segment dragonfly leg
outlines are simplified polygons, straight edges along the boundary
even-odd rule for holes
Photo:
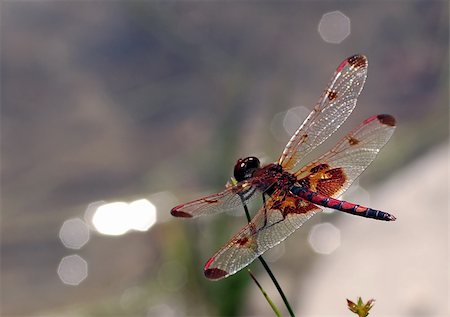
[[[267,223],[267,212],[266,203],[265,194],[263,191],[262,196],[263,201],[264,213],[264,223],[263,227],[266,227]]]

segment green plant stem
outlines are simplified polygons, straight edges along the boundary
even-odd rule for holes
[[[277,317],[281,317],[282,316],[275,304],[272,301],[268,295],[262,287],[260,283],[258,282],[256,278],[248,268],[248,272],[251,277],[256,284],[271,307]]]
[[[291,317],[295,317],[295,315],[283,291],[277,280],[269,267],[261,255],[257,257],[261,263],[272,280],[279,293],[282,298]],[[245,202],[241,197],[242,202],[248,222],[250,223],[251,219],[249,213],[248,208]],[[263,200],[265,201],[264,197],[263,195]]]

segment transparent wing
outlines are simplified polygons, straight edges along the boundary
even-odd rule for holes
[[[336,70],[327,88],[322,95],[314,109],[303,123],[294,134],[286,146],[278,162],[286,171],[291,171],[303,157],[319,145],[340,127],[352,112],[355,106],[366,79],[368,62],[366,57],[362,55],[355,55],[348,58],[341,63]]]
[[[255,186],[253,186],[254,179],[250,179],[245,181],[240,182],[236,185],[227,187],[224,191],[201,198],[172,208],[171,213],[174,217],[192,218],[204,215],[210,215],[219,213],[230,210],[242,205],[241,196],[244,201],[249,201],[255,198],[258,195],[254,195],[257,190]]]
[[[283,193],[278,190],[271,197],[250,222],[207,262],[204,269],[205,276],[210,279],[221,279],[233,274],[245,267],[261,254],[283,241],[311,217],[321,209],[317,206],[301,198],[289,193]]]
[[[313,162],[307,165],[294,174],[299,180],[298,182],[302,187],[306,187],[312,191],[331,197],[337,197],[341,195],[364,170],[369,166],[381,149],[388,141],[394,132],[396,123],[394,118],[390,115],[381,114],[373,116],[367,119],[356,129],[350,133],[344,138],[331,150]]]

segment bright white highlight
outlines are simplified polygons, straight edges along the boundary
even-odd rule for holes
[[[141,199],[130,203],[122,202],[115,202],[102,205],[97,208],[92,218],[92,222],[95,228],[99,233],[107,235],[120,235],[124,234],[130,230],[147,231],[156,221],[156,207],[146,199]]]
[[[154,205],[145,199],[144,199],[134,201],[129,204],[129,217],[128,215],[130,229],[141,231],[147,231],[156,221],[156,209]]]
[[[129,229],[126,219],[127,218],[128,204],[124,202],[115,202],[113,203],[106,204],[97,208],[92,220],[94,226],[96,230],[100,233],[108,235],[121,235],[127,232]]]

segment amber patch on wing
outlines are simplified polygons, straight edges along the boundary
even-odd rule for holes
[[[345,183],[347,178],[344,172],[341,168],[334,168],[324,173],[324,177],[320,178],[317,183],[316,187],[316,191],[321,194],[328,196],[332,196],[340,190]]]
[[[346,182],[347,178],[344,172],[341,168],[336,168],[330,169],[329,165],[325,164],[320,164],[310,169],[311,174],[302,180],[299,181],[302,185],[307,187],[312,191],[328,196],[331,196],[338,192]]]
[[[289,210],[291,211],[287,214],[303,214],[315,209],[317,209],[317,207],[313,204],[301,198],[297,198],[297,206],[295,210]]]
[[[309,211],[317,208],[316,206],[296,195],[288,194],[281,200],[277,202],[273,205],[272,209],[280,210],[284,218],[290,214],[301,214],[309,212]]]

